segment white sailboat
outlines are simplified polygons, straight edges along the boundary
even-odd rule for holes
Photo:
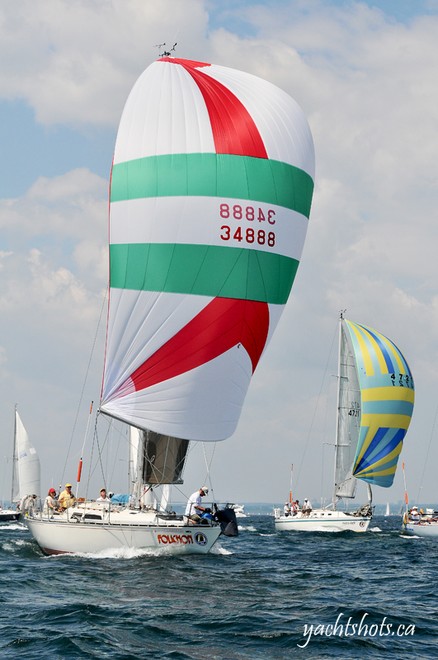
[[[232,509],[234,510],[236,517],[240,518],[247,517],[247,515],[245,511],[245,507],[243,504],[235,503],[228,503],[227,506]]]
[[[26,506],[26,498],[35,496],[34,500],[38,501],[40,497],[40,462],[36,450],[30,442],[28,434],[18,412],[17,407],[15,407],[12,473],[11,498],[11,503],[15,504],[17,508],[12,508],[6,509],[0,508],[0,522],[17,520],[26,512],[22,508]]]
[[[408,364],[395,344],[377,331],[345,319],[341,312],[339,341],[337,428],[335,447],[335,478],[333,501],[329,507],[297,512],[293,515],[288,515],[278,508],[274,510],[275,528],[280,531],[319,531],[340,532],[345,531],[366,532],[372,517],[372,484],[387,488],[392,484],[404,438],[411,420],[414,400],[414,383]],[[368,502],[354,511],[340,510],[340,502],[354,500],[359,479],[367,484]]]
[[[391,514],[390,510],[390,506],[389,502],[387,502],[385,512],[385,517],[389,517]]]
[[[432,538],[438,538],[438,511],[427,508],[424,510],[417,507],[413,507],[405,512],[403,518],[403,523],[402,527],[404,532],[409,535],[414,536]]]
[[[21,512],[16,509],[9,508],[5,508],[4,509],[2,505],[0,505],[0,523],[5,522],[17,521],[20,517],[20,513]]]
[[[110,289],[103,384],[97,422],[106,416],[132,427],[130,464],[132,477],[129,503],[80,501],[61,514],[28,518],[29,529],[44,553],[100,552],[112,549],[162,549],[174,553],[208,553],[221,534],[236,534],[237,528],[233,509],[220,510],[211,502],[212,513],[196,522],[168,509],[166,489],[159,505],[154,490],[181,482],[189,441],[215,442],[230,437],[235,430],[251,377],[272,335],[291,290],[305,239],[313,189],[314,154],[311,134],[302,111],[288,94],[255,76],[221,66],[173,58],[167,52],[139,77],[125,105],[116,142],[110,192]]]
[[[405,510],[402,521],[402,530],[407,534],[413,536],[432,538],[438,538],[438,511],[431,508],[422,508],[415,505],[410,508],[406,482],[405,467],[403,462],[403,473],[405,488]]]

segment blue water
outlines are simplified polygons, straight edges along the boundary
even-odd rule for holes
[[[391,660],[438,658],[438,606],[436,574],[438,541],[401,536],[401,517],[375,517],[367,534],[275,533],[272,515],[254,515],[239,519],[240,535],[235,539],[222,538],[214,553],[204,556],[174,557],[136,553],[124,555],[43,557],[24,526],[7,522],[0,527],[0,658],[45,659],[107,658],[125,660],[159,658],[213,660],[320,658],[383,658]]]

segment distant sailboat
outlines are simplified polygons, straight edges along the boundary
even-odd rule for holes
[[[18,520],[21,515],[26,513],[21,509],[27,497],[35,495],[37,502],[40,498],[40,462],[36,450],[30,442],[29,437],[18,412],[17,407],[15,408],[12,473],[11,502],[21,507],[16,509],[0,509],[0,521]]]
[[[234,510],[236,517],[247,517],[247,515],[245,511],[245,507],[243,504],[235,503],[228,503],[228,505],[227,506]]]
[[[372,516],[372,498],[371,485],[388,487],[392,485],[404,438],[410,423],[414,405],[414,382],[408,364],[395,344],[377,331],[345,319],[342,312],[340,319],[338,383],[337,426],[335,449],[335,481],[332,507],[311,510],[310,514],[299,512],[295,515],[287,515],[279,509],[274,510],[276,530],[323,531],[339,532],[349,530],[356,532],[366,532]],[[339,500],[354,500],[358,480],[365,481],[368,491],[368,503],[353,512],[338,510]]]
[[[5,522],[17,521],[20,517],[20,511],[16,509],[8,508],[4,508],[0,504],[0,523]]]
[[[432,538],[438,538],[438,511],[431,509],[422,510],[415,506],[406,511],[403,516],[403,521],[402,528],[408,535]]]
[[[402,528],[405,533],[409,535],[423,537],[434,538],[438,538],[438,511],[430,508],[422,509],[415,505],[410,508],[409,501],[406,485],[405,467],[403,462],[403,473],[405,488],[405,509],[402,521]]]
[[[389,502],[387,502],[386,507],[385,513],[385,517],[389,517],[391,515],[390,510],[390,506]]]
[[[105,416],[137,429],[129,504],[116,506],[87,500],[50,519],[35,518],[28,521],[29,530],[45,553],[97,552],[120,548],[153,549],[186,553],[207,553],[229,526],[224,516],[234,517],[233,509],[214,511],[210,519],[195,523],[166,509],[168,495],[164,489],[161,506],[155,502],[154,488],[180,483],[190,441],[211,442],[228,439],[235,431],[253,373],[274,332],[293,285],[305,239],[313,190],[314,162],[313,140],[303,112],[289,95],[267,81],[230,68],[171,57],[167,54],[144,70],[127,99],[118,130],[110,188],[109,276],[110,286],[102,393],[97,428]]]

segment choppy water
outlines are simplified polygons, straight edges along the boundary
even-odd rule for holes
[[[405,537],[400,532],[401,518],[374,518],[371,532],[360,534],[275,533],[272,516],[257,515],[239,519],[240,535],[237,539],[222,539],[214,552],[206,556],[174,557],[136,553],[124,556],[73,556],[43,557],[22,524],[3,524],[0,529],[0,658],[45,659],[107,658],[124,660],[164,658],[226,660],[242,659],[337,658],[352,660],[363,658],[408,659],[438,658],[437,574],[438,541]]]

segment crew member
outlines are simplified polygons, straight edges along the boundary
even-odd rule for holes
[[[208,510],[202,506],[202,497],[208,495],[208,487],[204,486],[198,490],[193,493],[189,498],[187,502],[185,513],[186,518],[195,522],[199,522],[201,519],[200,513],[206,512]]]

